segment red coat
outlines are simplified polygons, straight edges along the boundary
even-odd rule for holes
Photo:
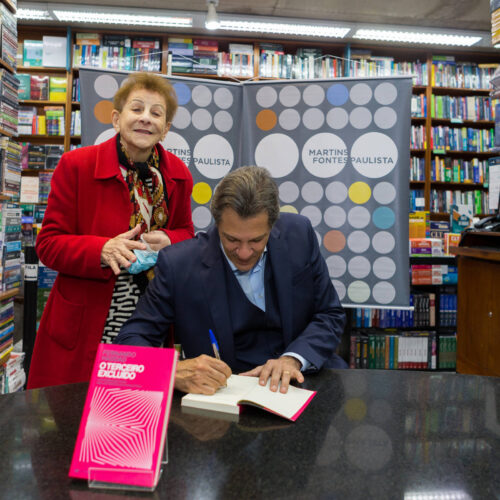
[[[115,137],[101,144],[64,153],[53,175],[50,194],[41,232],[37,237],[36,250],[40,259],[45,265],[59,273],[46,305],[37,334],[29,373],[28,388],[88,381],[98,345],[101,339],[110,304],[116,278],[109,267],[101,267],[101,251],[104,244],[111,238],[128,230],[132,207],[127,186],[119,167]],[[194,236],[191,212],[192,175],[180,159],[158,146],[161,151],[160,168],[166,184],[169,213],[166,232],[173,244]]]

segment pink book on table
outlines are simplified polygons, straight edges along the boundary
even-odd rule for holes
[[[70,469],[69,476],[97,482],[112,483],[149,488],[155,487],[159,479],[174,386],[175,373],[178,355],[174,349],[100,344],[96,356]]]

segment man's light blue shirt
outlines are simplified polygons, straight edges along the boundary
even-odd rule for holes
[[[259,260],[251,270],[244,272],[237,269],[237,268],[227,256],[221,242],[221,249],[230,267],[249,301],[261,310],[265,312],[266,308],[265,301],[265,267],[267,259],[267,245],[265,248]],[[287,352],[281,356],[290,356],[295,358],[301,362],[302,366],[301,371],[307,370],[312,364],[297,353]]]

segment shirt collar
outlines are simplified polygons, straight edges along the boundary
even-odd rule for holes
[[[226,259],[230,267],[234,274],[244,275],[245,274],[250,274],[255,271],[262,269],[265,264],[265,260],[267,253],[267,244],[259,259],[255,265],[251,270],[244,272],[239,270],[228,257],[221,242],[220,241],[220,246],[224,256]]]

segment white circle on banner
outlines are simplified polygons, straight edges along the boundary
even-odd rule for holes
[[[192,100],[197,106],[204,107],[208,106],[212,101],[212,94],[210,90],[207,86],[203,85],[196,85],[192,90]]]
[[[341,301],[345,298],[346,294],[346,288],[344,284],[341,281],[332,279],[332,283],[338,295],[340,301]]]
[[[365,107],[358,107],[354,108],[350,114],[349,119],[352,126],[357,129],[365,129],[371,124],[372,120],[372,115],[370,111]]]
[[[211,223],[212,217],[210,210],[206,207],[200,206],[195,208],[192,212],[192,216],[193,224],[198,228],[203,229],[207,227]]]
[[[221,109],[229,109],[232,105],[234,100],[233,95],[229,89],[223,88],[218,88],[214,93],[214,101],[217,106]]]
[[[328,184],[325,190],[325,194],[327,199],[332,203],[336,204],[345,201],[348,195],[348,191],[347,187],[343,182],[335,181]]]
[[[178,129],[184,129],[188,127],[191,123],[191,114],[185,107],[179,106],[172,122],[173,126]]]
[[[180,158],[188,167],[191,161],[191,150],[186,140],[179,134],[175,132],[169,131],[166,137],[161,143],[164,148],[179,158]]]
[[[196,109],[192,115],[192,120],[193,126],[197,129],[201,131],[205,131],[212,126],[212,117],[210,112],[205,109]]]
[[[349,116],[346,110],[342,108],[332,108],[327,114],[326,121],[328,125],[333,129],[339,130],[344,128],[348,124],[349,120]]]
[[[300,192],[298,185],[294,182],[290,181],[286,181],[279,185],[279,197],[282,202],[287,203],[292,203],[296,201],[299,196]]]
[[[355,253],[363,253],[369,248],[370,244],[370,238],[365,232],[361,231],[354,231],[348,235],[347,240],[347,245],[350,250]]]
[[[363,256],[356,256],[349,260],[348,267],[349,272],[355,279],[362,279],[366,277],[370,273],[371,267],[369,260]]]
[[[346,214],[344,209],[339,206],[330,206],[325,210],[324,215],[324,220],[327,225],[332,228],[338,228],[344,225],[346,220]]]
[[[310,181],[305,183],[302,187],[301,192],[302,197],[306,202],[314,204],[318,202],[322,199],[323,195],[323,187],[319,182],[315,181]]]
[[[193,151],[193,160],[195,166],[201,174],[210,179],[220,179],[230,171],[233,165],[234,159],[234,155],[233,150],[229,142],[222,136],[214,134],[210,134],[201,138],[197,143]]]
[[[381,304],[387,304],[392,303],[396,295],[396,291],[394,286],[390,283],[386,281],[382,281],[375,284],[372,291],[373,297],[375,301]]]
[[[255,149],[255,162],[257,166],[264,167],[268,169],[273,178],[281,178],[291,173],[297,165],[299,160],[299,151],[295,142],[288,136],[284,134],[270,134],[262,139],[257,145]]]
[[[374,117],[374,122],[379,128],[386,129],[392,128],[397,122],[397,115],[393,108],[387,107],[381,107],[375,112]]]
[[[267,108],[272,106],[276,103],[277,99],[277,92],[272,86],[266,86],[261,88],[257,91],[256,98],[257,104],[263,108]]]
[[[326,262],[328,269],[330,278],[339,278],[345,274],[346,268],[346,264],[345,260],[341,257],[337,255],[333,255],[326,258]]]
[[[233,126],[233,119],[230,113],[226,111],[218,111],[214,117],[214,125],[218,131],[225,133],[231,130]]]
[[[348,155],[347,148],[343,140],[335,134],[327,133],[320,133],[311,137],[305,144],[302,150],[302,161],[306,169],[313,175],[317,177],[324,178],[332,177],[338,174],[345,166],[348,159]]]
[[[320,209],[316,206],[314,205],[306,205],[300,212],[300,214],[306,217],[310,220],[312,226],[314,227],[318,226],[321,222],[322,218],[322,213]]]
[[[372,90],[368,84],[364,83],[360,83],[353,85],[349,93],[350,99],[354,104],[359,105],[364,105],[368,103],[371,99],[373,94]]]
[[[378,132],[369,132],[360,136],[354,143],[351,150],[351,161],[354,168],[362,175],[369,178],[379,178],[388,174],[395,168],[398,158],[398,150],[393,140],[385,134]]]
[[[298,214],[298,210],[294,206],[290,205],[284,205],[280,207],[280,212],[287,213],[291,213]]]
[[[96,78],[94,82],[94,89],[98,96],[104,99],[108,99],[113,98],[119,87],[117,80],[113,76],[107,75],[101,75]]]
[[[375,90],[374,95],[377,102],[382,105],[389,105],[393,103],[396,99],[398,93],[396,88],[393,84],[388,82],[385,82],[378,85]]]
[[[380,279],[385,280],[389,279],[393,277],[396,271],[396,265],[393,259],[386,257],[378,257],[373,264],[373,271],[376,277]]]
[[[318,106],[324,102],[325,96],[325,92],[322,86],[315,84],[313,84],[306,87],[303,92],[303,99],[306,104],[310,106]]]
[[[361,229],[366,227],[370,222],[371,217],[369,211],[365,207],[361,206],[356,206],[349,210],[348,215],[348,221],[351,226],[357,229]]]
[[[97,145],[110,139],[116,135],[116,132],[114,128],[111,128],[106,130],[99,134],[97,138],[95,139],[94,144]]]
[[[300,124],[301,119],[299,113],[294,109],[284,109],[279,115],[279,123],[281,127],[285,130],[293,130],[297,128]]]
[[[380,231],[373,236],[372,241],[372,245],[374,249],[377,253],[385,254],[390,253],[394,249],[395,245],[395,240],[394,236],[390,233],[386,231]]]
[[[295,86],[291,85],[286,85],[288,86],[283,87],[279,94],[279,99],[282,105],[286,107],[292,107],[297,105],[300,101],[300,93],[299,89]]]
[[[362,281],[356,280],[349,285],[347,293],[352,302],[359,303],[363,303],[367,301],[370,296],[370,288],[367,283]]]
[[[306,128],[310,130],[316,130],[323,126],[325,119],[323,112],[317,108],[312,108],[305,111],[302,118],[303,123]]]
[[[379,182],[373,189],[373,196],[376,201],[381,204],[388,204],[394,201],[396,197],[396,189],[394,185],[388,182]]]

